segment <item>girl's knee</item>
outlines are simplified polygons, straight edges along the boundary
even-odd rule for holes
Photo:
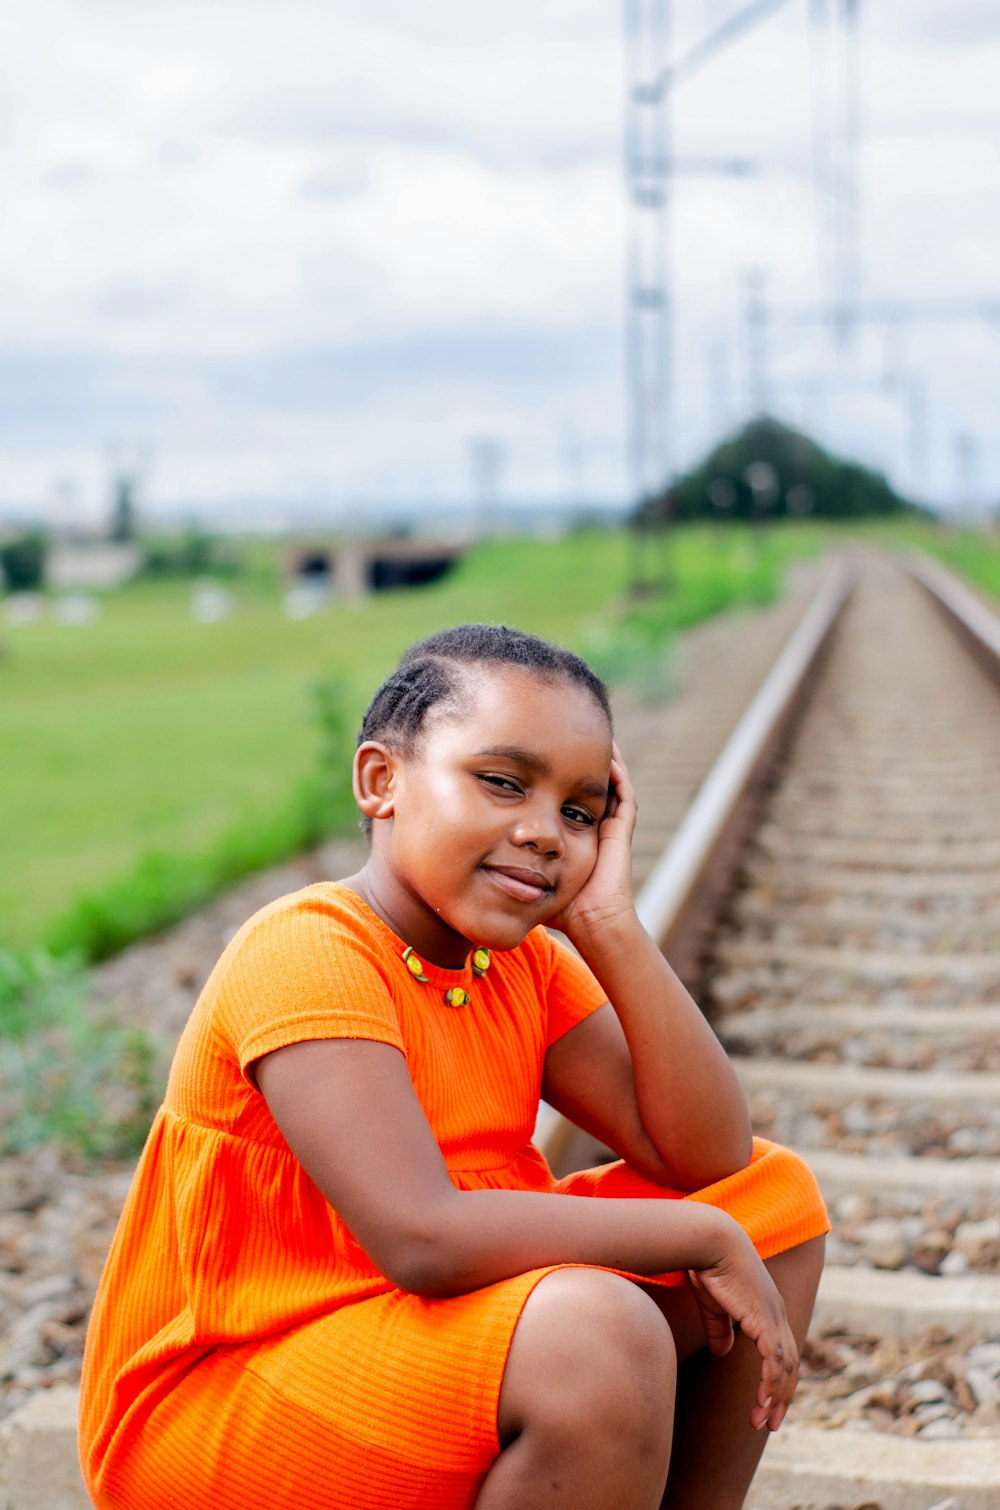
[[[635,1283],[604,1271],[566,1267],[541,1279],[526,1303],[513,1337],[501,1393],[501,1423],[513,1435],[530,1418],[565,1419],[575,1430],[601,1428],[642,1436],[668,1425],[672,1417],[677,1360],[670,1328],[655,1303]]]
[[[606,1353],[613,1353],[615,1342],[629,1357],[638,1352],[672,1351],[671,1335],[658,1308],[640,1286],[618,1275],[597,1269],[568,1267],[553,1272],[539,1282],[525,1306],[520,1325],[527,1316],[531,1325],[536,1323],[549,1330],[556,1328],[565,1333],[568,1342],[586,1347],[598,1342]]]

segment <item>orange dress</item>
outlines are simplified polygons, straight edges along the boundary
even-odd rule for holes
[[[80,1446],[85,1481],[98,1510],[457,1510],[471,1506],[497,1452],[497,1404],[509,1344],[522,1307],[545,1267],[457,1297],[429,1300],[398,1290],[378,1271],[290,1152],[252,1078],[258,1057],[293,1042],[320,1037],[362,1038],[392,1044],[401,1051],[456,1187],[678,1198],[619,1164],[556,1181],[532,1141],[546,1048],[604,1002],[604,993],[581,961],[538,928],[516,949],[496,954],[486,977],[425,965],[430,985],[417,982],[401,963],[402,942],[351,890],[319,883],[261,909],[231,941],[208,981],[177,1047],[164,1102],[150,1131],[101,1281],[88,1333],[81,1393]],[[793,1154],[759,1140],[750,1166],[694,1197],[730,1210],[767,1257],[828,1230],[825,1212],[811,1173]],[[446,1006],[442,991],[457,984],[471,990],[471,1007]]]

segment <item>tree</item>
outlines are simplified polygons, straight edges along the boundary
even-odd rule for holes
[[[671,519],[718,518],[748,520],[784,517],[858,518],[875,515],[889,515],[913,510],[917,507],[897,494],[884,477],[858,464],[832,456],[805,435],[770,417],[762,416],[719,444],[705,459],[673,485],[670,492],[648,502],[639,513],[649,523],[662,522],[669,511]]]
[[[37,590],[44,584],[47,549],[47,540],[40,531],[33,531],[11,540],[0,546],[0,568],[7,587],[12,592]]]

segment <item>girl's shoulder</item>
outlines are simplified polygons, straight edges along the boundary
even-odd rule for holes
[[[223,965],[242,955],[262,950],[274,954],[327,942],[350,946],[362,953],[378,956],[393,952],[396,940],[387,927],[354,892],[339,882],[317,882],[275,898],[251,915],[235,933],[220,958],[219,965]]]
[[[399,972],[382,925],[348,889],[336,883],[316,883],[271,901],[251,916],[229,942],[203,989],[180,1044],[179,1060],[220,1057],[237,1065],[243,1077],[249,1064],[262,1053],[305,1038],[358,1037],[403,1046],[396,1001]]]
[[[206,983],[199,1004],[214,1015],[245,1014],[249,1000],[301,1011],[308,1003],[328,1002],[334,993],[341,1001],[371,1001],[373,994],[393,996],[395,937],[355,894],[338,882],[319,882],[274,899],[248,918],[228,943]]]

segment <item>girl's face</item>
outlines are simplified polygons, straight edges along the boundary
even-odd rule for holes
[[[472,943],[499,949],[515,947],[531,929],[564,909],[586,882],[596,863],[599,824],[607,805],[612,747],[610,728],[601,708],[585,688],[569,682],[544,680],[517,668],[473,672],[465,689],[461,713],[428,715],[428,724],[412,756],[391,755],[391,817],[375,823],[369,872],[373,898],[381,903],[391,924],[418,952],[445,967],[462,963]]]

